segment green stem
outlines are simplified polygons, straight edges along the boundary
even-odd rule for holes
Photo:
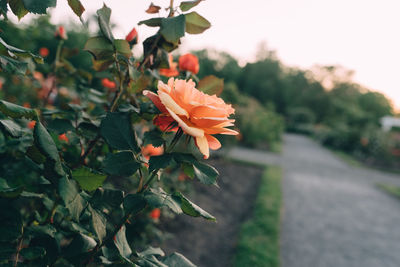
[[[114,112],[118,106],[118,103],[120,99],[124,92],[124,82],[123,77],[120,66],[118,60],[116,52],[114,55],[115,61],[119,76],[120,83],[119,84],[119,89],[116,94],[112,102],[112,104],[110,110],[112,112]]]

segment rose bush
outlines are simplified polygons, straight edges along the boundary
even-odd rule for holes
[[[237,134],[228,127],[234,124],[228,117],[235,111],[215,94],[209,84],[217,78],[202,80],[197,85],[188,78],[196,79],[193,73],[175,73],[180,77],[165,84],[159,79],[163,69],[178,69],[167,56],[178,47],[185,33],[198,34],[210,27],[209,22],[194,11],[188,11],[202,1],[185,1],[176,6],[172,0],[164,18],[161,13],[157,17],[137,23],[159,28],[157,32],[143,41],[143,57],[134,58],[131,51],[138,37],[134,30],[124,39],[115,38],[110,25],[111,9],[104,5],[97,13],[99,30],[97,35],[86,39],[83,47],[74,47],[79,39],[76,32],[68,31],[62,26],[57,27],[38,21],[47,26],[37,30],[38,36],[47,41],[30,50],[37,51],[45,45],[50,50],[45,63],[42,57],[13,46],[13,33],[6,34],[7,40],[0,39],[0,77],[5,81],[0,102],[0,226],[3,234],[0,238],[0,264],[19,266],[194,266],[183,255],[176,253],[166,256],[162,250],[150,246],[160,235],[156,227],[157,221],[170,214],[183,214],[215,221],[213,216],[193,203],[183,194],[186,177],[195,178],[208,185],[216,185],[218,173],[213,167],[199,160],[196,153],[192,153],[190,138],[183,142],[183,133],[192,138],[204,157],[209,157],[208,148],[214,149],[221,146],[214,134]],[[29,12],[44,13],[53,1],[39,1],[32,5],[27,1],[18,1],[0,6],[0,14],[6,16],[9,9],[20,18]],[[67,1],[76,15],[81,16],[85,9],[79,0]],[[148,11],[151,15],[164,10],[152,4]],[[182,11],[175,17],[176,9]]]

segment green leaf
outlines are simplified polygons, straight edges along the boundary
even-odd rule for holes
[[[14,198],[19,196],[22,192],[24,188],[22,186],[14,187],[10,187],[5,179],[0,178],[0,197],[10,198]]]
[[[25,75],[27,70],[28,64],[25,62],[20,61],[13,59],[12,58],[0,55],[0,72],[1,70],[14,74]]]
[[[205,93],[210,95],[214,95],[214,94],[218,96],[222,93],[224,86],[224,80],[216,77],[217,76],[211,75],[209,75],[200,80],[197,86],[197,88]]]
[[[181,2],[180,6],[179,6],[182,11],[185,12],[198,5],[202,0],[197,0],[195,1],[185,1]]]
[[[97,245],[96,241],[92,238],[88,236],[81,233],[78,233],[73,239],[71,243],[63,250],[63,252],[66,256],[70,258],[75,257],[81,254],[89,252],[92,249]]]
[[[201,163],[202,162],[197,162],[193,164],[194,172],[195,175],[199,181],[205,184],[210,185],[217,185],[217,184],[216,180],[219,175],[218,171],[213,167],[207,164]]]
[[[31,12],[33,13],[40,14],[46,14],[46,11],[48,7],[55,7],[57,3],[57,0],[39,0],[41,1],[35,0],[23,0],[23,3],[26,9]]]
[[[7,15],[8,9],[7,4],[7,0],[0,0],[0,15],[3,15],[5,19],[7,19]]]
[[[13,121],[8,119],[2,119],[4,120],[0,120],[0,124],[5,131],[13,137],[20,137],[22,134],[22,130],[20,126]]]
[[[105,217],[100,213],[98,212],[89,205],[88,207],[90,214],[91,212],[92,223],[92,227],[96,235],[100,242],[102,242],[106,236],[106,225],[107,221]]]
[[[176,252],[173,253],[164,259],[163,260],[162,262],[168,266],[181,267],[194,267],[196,266],[181,254]]]
[[[91,204],[95,209],[104,211],[102,210],[106,209],[111,210],[117,209],[120,206],[123,201],[124,197],[124,192],[120,190],[110,189],[98,188],[93,195],[92,199],[90,201]]]
[[[183,195],[179,192],[175,192],[172,196],[174,200],[178,202],[178,204],[179,202],[183,212],[188,215],[194,217],[200,217],[200,216],[208,220],[215,221],[216,221],[215,217],[210,214],[202,209],[200,207],[193,203],[189,200]]]
[[[167,154],[167,153],[162,155],[156,156],[151,156],[149,162],[149,172],[152,172],[153,170],[166,168],[167,167],[172,163],[173,159],[173,158],[172,154]]]
[[[13,13],[17,16],[19,20],[23,17],[29,12],[25,7],[22,0],[9,0],[8,2],[11,9]]]
[[[88,39],[83,49],[89,52],[90,52],[97,61],[109,61],[113,62],[114,58],[113,60],[114,49],[112,45],[105,37],[100,36],[98,37],[92,37]]]
[[[159,147],[164,145],[165,141],[162,137],[162,132],[157,129],[150,131],[144,133],[144,141],[143,145],[146,145],[151,144],[155,147]]]
[[[126,40],[122,39],[119,39],[115,40],[114,44],[117,52],[122,55],[128,58],[130,57],[131,53],[131,49],[129,44]]]
[[[67,179],[66,177],[62,177],[59,181],[58,190],[59,188],[59,194],[64,203],[65,207],[70,211],[71,216],[75,221],[79,221],[79,218],[87,203],[81,195],[80,195],[76,184],[75,181]]]
[[[185,32],[185,15],[179,15],[179,16],[167,18],[163,18],[161,21],[161,25],[160,32],[161,34],[167,41],[175,44],[178,43],[179,39],[184,36]]]
[[[149,247],[145,250],[137,254],[140,256],[143,257],[154,255],[157,256],[163,256],[165,255],[164,251],[160,248],[155,248],[151,246]]]
[[[98,22],[100,29],[104,36],[105,37],[112,43],[114,42],[114,38],[111,30],[110,23],[111,9],[109,8],[104,4],[103,7],[96,12],[98,16]]]
[[[137,144],[135,133],[132,129],[131,122],[129,117],[121,113],[107,113],[106,117],[102,120],[101,124],[100,129],[101,134],[110,146],[120,150],[132,150],[136,152],[141,151]]]
[[[47,126],[48,128],[49,129],[59,134],[65,133],[69,131],[74,131],[75,129],[72,124],[70,120],[64,119],[55,119],[51,121],[49,121]]]
[[[75,14],[79,17],[81,17],[83,13],[85,10],[84,6],[83,6],[79,0],[68,0],[68,3],[71,8]]]
[[[52,138],[43,125],[38,121],[37,122],[34,129],[33,135],[34,137],[34,142],[36,146],[43,155],[50,160],[46,161],[48,170],[54,170],[56,175],[61,176],[65,174],[62,168],[60,159],[57,148]]]
[[[127,241],[126,236],[126,229],[125,225],[123,225],[116,235],[114,243],[118,250],[120,254],[126,261],[131,262],[129,259],[132,253],[132,251]]]
[[[78,182],[82,189],[89,191],[93,191],[95,190],[102,185],[107,176],[102,174],[92,172],[89,168],[83,167],[78,168],[80,169],[76,169],[72,171],[72,177]]]
[[[141,195],[135,194],[128,194],[124,199],[123,203],[126,214],[131,214],[135,215],[141,211],[145,208],[147,203],[145,198]]]
[[[147,201],[147,202],[151,207],[158,208],[165,206],[171,209],[174,213],[178,214],[182,214],[182,210],[180,206],[180,201],[176,201],[173,197],[165,192],[162,188],[157,188],[159,189],[149,189],[151,190],[145,192],[145,197]]]
[[[104,171],[109,174],[113,175],[126,176],[130,176],[132,175],[139,169],[140,165],[134,158],[132,152],[128,151],[123,151],[125,152],[121,152],[114,154],[108,154],[105,159],[103,165],[104,163]]]
[[[29,260],[33,260],[38,258],[42,258],[46,254],[46,250],[44,248],[40,247],[26,247],[28,248],[23,248],[20,252],[21,255],[24,259]]]
[[[34,59],[36,63],[40,63],[41,64],[44,62],[42,57],[34,54],[28,51],[17,48],[8,44],[1,38],[0,39],[0,43],[13,57],[18,56],[24,58],[30,58]],[[24,63],[26,62],[22,62],[20,63]]]
[[[186,19],[186,32],[192,34],[199,34],[211,27],[211,25],[209,21],[200,15],[196,12],[192,12],[184,15]]]
[[[140,25],[144,24],[150,27],[156,27],[161,26],[161,22],[162,18],[150,18],[152,19],[144,20],[139,22],[138,25]]]
[[[24,117],[28,119],[33,119],[37,117],[37,114],[35,110],[28,108],[23,107],[3,100],[0,100],[0,111],[5,115],[13,118],[16,119]]]
[[[40,164],[44,163],[46,160],[46,158],[39,150],[34,144],[33,146],[31,146],[27,149],[26,154],[29,158],[33,160],[35,163]]]

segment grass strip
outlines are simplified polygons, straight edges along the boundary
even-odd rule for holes
[[[400,187],[386,184],[380,183],[376,184],[376,186],[382,190],[390,195],[391,195],[400,199]]]
[[[239,240],[233,266],[238,267],[276,267],[280,266],[280,247],[279,243],[280,237],[280,220],[282,200],[281,188],[282,172],[281,168],[276,166],[268,166],[263,174],[258,194],[256,201],[252,218],[247,221],[242,225],[239,236]]]

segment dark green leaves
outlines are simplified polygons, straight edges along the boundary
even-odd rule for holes
[[[31,12],[33,13],[40,14],[46,14],[46,11],[48,7],[55,7],[57,2],[57,0],[39,0],[41,1],[35,0],[23,0],[23,3],[26,9]]]
[[[0,100],[0,111],[5,115],[15,119],[24,117],[28,119],[33,119],[37,117],[37,114],[35,110],[27,108],[2,100]]]
[[[45,249],[41,247],[30,247],[22,249],[20,253],[22,257],[28,260],[32,260],[43,257],[46,253]]]
[[[183,195],[179,191],[172,194],[168,194],[160,188],[158,189],[152,189],[145,193],[145,197],[149,205],[153,207],[160,207],[165,206],[170,208],[174,212],[178,214],[182,213],[182,212],[190,216],[195,217],[202,217],[208,220],[217,220],[213,216],[196,205],[189,200]]]
[[[20,137],[22,133],[22,130],[20,126],[13,121],[8,119],[2,119],[1,121],[0,119],[0,124],[4,129],[6,132],[7,133],[13,137]]]
[[[149,205],[153,207],[158,208],[165,206],[171,209],[174,213],[178,214],[182,214],[182,210],[180,206],[180,202],[176,201],[172,196],[166,193],[162,188],[157,188],[159,189],[149,189],[151,190],[145,192],[145,197]]]
[[[114,38],[111,30],[110,23],[111,9],[109,8],[104,4],[102,8],[98,10],[97,11],[98,18],[98,22],[100,29],[104,36],[105,37],[112,43],[114,42]]]
[[[182,11],[185,12],[189,10],[200,3],[203,0],[197,0],[193,1],[185,1],[181,2],[180,6],[179,6]]]
[[[157,129],[151,131],[145,132],[144,137],[144,145],[152,144],[154,147],[158,147],[162,146],[165,142],[165,141],[162,137],[162,132]]]
[[[29,11],[26,9],[22,0],[9,0],[8,2],[13,13],[17,16],[19,20],[26,15]]]
[[[123,225],[116,235],[114,243],[118,250],[120,254],[126,261],[131,262],[129,259],[129,258],[132,253],[132,252],[131,248],[130,248],[126,238],[126,227],[124,226]]]
[[[140,25],[144,24],[150,27],[157,27],[161,26],[161,22],[162,18],[152,18],[147,20],[141,21],[137,24]]]
[[[106,117],[102,120],[100,128],[101,134],[110,146],[116,149],[123,150],[132,150],[136,152],[141,151],[137,144],[136,137],[132,129],[130,119],[128,116],[121,113],[107,113]]]
[[[172,196],[175,201],[180,204],[182,211],[186,214],[193,217],[200,217],[200,216],[208,220],[215,221],[216,221],[215,217],[210,214],[202,209],[198,206],[190,201],[185,196],[178,192],[175,192]]]
[[[13,198],[18,196],[22,193],[23,189],[23,187],[22,186],[14,187],[10,187],[5,179],[0,178],[0,197]]]
[[[217,170],[213,167],[207,164],[202,163],[200,162],[196,162],[193,166],[195,175],[202,183],[210,185],[217,185],[216,181],[219,174]]]
[[[71,8],[75,14],[79,17],[81,17],[81,16],[85,10],[85,9],[81,3],[80,0],[68,0],[68,3]]]
[[[50,177],[53,173],[59,176],[63,176],[64,172],[62,168],[60,159],[57,148],[52,138],[43,125],[37,120],[33,133],[34,137],[34,142],[36,146],[43,155],[47,158],[46,165],[46,169],[49,169],[51,172]]]
[[[13,57],[30,58],[31,58],[36,61],[35,62],[39,63],[43,63],[43,58],[28,51],[17,48],[8,44],[1,38],[0,39],[0,45],[4,47]]]
[[[158,156],[151,156],[149,162],[149,171],[152,172],[153,170],[160,169],[164,168],[168,166],[172,163],[173,159],[173,158],[172,154],[166,154],[168,153]]]
[[[124,176],[128,176],[132,175],[139,169],[140,165],[137,161],[134,160],[132,152],[128,151],[123,151],[125,152],[121,152],[114,154],[108,154],[105,160],[104,161],[104,171],[109,174],[114,175]]]
[[[163,260],[163,263],[167,265],[167,266],[182,267],[193,267],[197,266],[195,265],[182,255],[182,254],[175,252],[170,255]]]
[[[5,70],[3,71],[8,72],[14,74],[25,75],[27,70],[28,65],[27,62],[19,61],[12,58],[0,55],[0,69]]]
[[[81,233],[80,233],[76,235],[75,236],[72,241],[64,251],[63,251],[67,257],[74,257],[84,253],[86,253],[95,247],[97,243],[96,242],[93,238]]]
[[[113,45],[105,38],[101,36],[97,37],[92,37],[88,39],[84,47],[84,50],[88,51],[93,55],[96,60],[103,60],[108,59],[112,61],[113,61],[113,58],[112,58],[114,51]]]
[[[179,15],[179,16],[168,18],[163,18],[161,22],[161,26],[160,31],[161,35],[169,42],[174,43],[178,43],[179,39],[184,36],[185,32],[185,16],[183,15]]]
[[[128,194],[124,199],[123,203],[126,214],[130,214],[135,215],[141,211],[146,207],[146,200],[142,195],[136,194]]]
[[[176,162],[181,164],[184,168],[186,173],[187,173],[190,177],[192,172],[194,172],[194,174],[200,182],[210,185],[217,185],[217,178],[219,174],[217,170],[213,167],[207,164],[198,161],[193,155],[184,153],[173,153],[173,156]]]
[[[209,21],[200,15],[196,12],[192,12],[184,15],[186,19],[186,32],[192,34],[199,34],[211,27],[211,25]]]
[[[131,54],[131,49],[129,44],[126,40],[122,39],[116,39],[114,43],[116,51],[120,54],[126,56],[124,57],[129,57]]]
[[[91,214],[92,223],[92,227],[99,241],[102,242],[103,240],[106,236],[106,223],[107,221],[105,217],[99,212],[94,209],[89,205],[88,207]]]
[[[106,179],[106,175],[101,174],[93,172],[89,169],[85,167],[81,167],[78,169],[76,169],[72,171],[72,177],[78,182],[82,189],[90,191],[94,191],[95,190],[102,185],[105,179]]]

